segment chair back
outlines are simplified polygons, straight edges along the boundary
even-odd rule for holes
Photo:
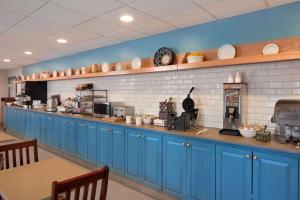
[[[109,169],[106,165],[100,169],[90,173],[73,178],[60,182],[54,181],[52,184],[52,195],[51,200],[74,200],[97,200],[95,199],[102,200],[106,200],[108,183]],[[101,180],[101,185],[99,184]]]
[[[2,154],[0,162],[2,162],[2,166],[0,169],[1,170],[5,169],[9,169],[11,166],[11,161],[12,163],[12,167],[22,166],[25,164],[30,164],[32,160],[30,156],[30,152],[31,146],[33,149],[33,160],[34,162],[38,162],[38,154],[37,141],[35,138],[34,140],[16,143],[3,145],[0,145],[0,154]]]

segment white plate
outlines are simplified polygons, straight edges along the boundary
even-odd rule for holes
[[[121,71],[122,69],[122,64],[121,63],[117,63],[115,67],[116,71]]]
[[[274,43],[269,43],[271,44],[267,44],[263,49],[263,54],[266,55],[277,54],[279,51],[279,47],[278,45]]]
[[[132,69],[140,69],[141,67],[142,62],[140,58],[138,57],[136,57],[132,59],[131,63]]]
[[[225,59],[230,59],[235,57],[236,51],[234,47],[235,46],[233,46],[229,44],[224,44],[226,45],[221,46],[218,51],[218,58],[222,60]]]
[[[108,72],[109,70],[109,66],[108,62],[103,62],[101,66],[102,72]]]

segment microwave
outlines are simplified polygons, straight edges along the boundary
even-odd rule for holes
[[[112,116],[112,112],[111,103],[107,102],[103,102],[99,103],[98,102],[96,103],[95,101],[93,108],[94,106],[93,111],[93,116],[98,117],[108,117]]]
[[[114,107],[121,106],[125,105],[124,104],[123,102],[94,102],[93,111],[93,116],[98,117],[112,117],[113,115],[113,111]]]

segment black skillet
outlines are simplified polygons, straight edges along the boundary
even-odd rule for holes
[[[195,103],[194,103],[193,99],[191,99],[190,95],[194,89],[194,87],[192,87],[186,98],[184,100],[182,104],[183,109],[187,112],[194,110]]]

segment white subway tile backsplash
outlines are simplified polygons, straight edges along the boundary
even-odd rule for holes
[[[282,98],[289,99],[300,99],[300,60],[295,61],[291,61],[264,63],[214,68],[196,69],[167,72],[160,72],[149,74],[128,75],[72,80],[48,82],[48,95],[61,93],[63,99],[75,95],[75,85],[82,83],[94,83],[95,89],[108,89],[109,101],[123,101],[128,105],[135,106],[136,113],[140,114],[144,113],[157,115],[159,110],[159,102],[171,97],[176,105],[176,110],[179,114],[183,111],[181,103],[186,96],[192,86],[196,87],[191,97],[195,100],[196,106],[199,110],[198,124],[210,127],[216,127],[221,128],[223,124],[223,83],[227,81],[229,74],[239,72],[243,72],[245,80],[248,84],[248,93],[246,113],[248,123],[266,123],[270,128],[275,128],[275,124],[271,124],[270,120],[273,114],[276,101]]]

